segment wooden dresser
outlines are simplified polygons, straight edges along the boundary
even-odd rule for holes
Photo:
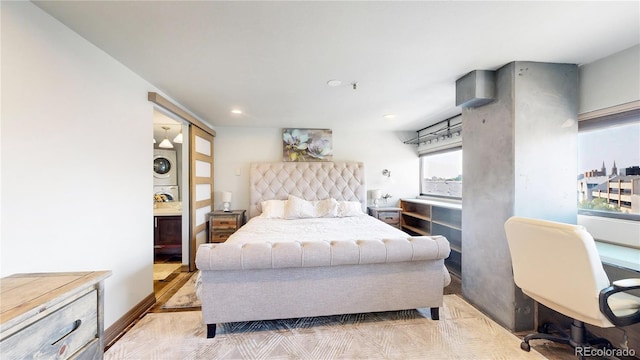
[[[25,359],[29,358],[66,359],[102,359],[104,350],[103,330],[104,332],[103,305],[104,279],[112,275],[110,271],[91,272],[46,273],[16,274],[0,279],[0,346],[2,359]]]

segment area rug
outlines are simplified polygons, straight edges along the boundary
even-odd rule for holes
[[[446,295],[440,314],[440,320],[431,320],[428,309],[279,320],[219,324],[216,338],[206,339],[206,327],[202,322],[201,311],[162,312],[147,314],[105,353],[105,359],[546,359],[534,350],[528,353],[520,349],[520,339],[491,320],[456,295]]]
[[[163,309],[177,309],[196,308],[202,306],[200,301],[195,294],[195,282],[199,272],[194,272],[191,276],[187,282],[164,304],[160,307]]]
[[[163,281],[173,273],[181,268],[181,264],[174,264],[176,263],[169,264],[159,263],[153,265],[153,271],[154,281]]]

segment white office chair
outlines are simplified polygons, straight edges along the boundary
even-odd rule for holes
[[[599,343],[611,346],[605,339],[587,339],[584,323],[602,327],[625,326],[640,322],[640,298],[624,292],[635,289],[640,289],[640,278],[615,281],[612,285],[604,271],[593,239],[583,226],[519,217],[512,217],[505,222],[505,230],[511,255],[515,282],[525,294],[542,304],[573,319],[570,334],[562,333],[558,337],[548,333],[549,325],[540,326],[541,333],[527,335],[521,344],[521,348],[526,351],[530,350],[529,339],[545,339],[568,344],[574,347],[585,347]]]

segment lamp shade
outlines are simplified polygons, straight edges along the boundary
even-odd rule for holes
[[[379,189],[376,189],[372,190],[372,198],[375,199],[380,199],[382,197],[381,190]]]
[[[222,192],[222,201],[225,202],[231,202],[232,194],[231,192],[225,191],[226,192]]]
[[[173,148],[173,146],[170,141],[166,138],[161,141],[161,142],[158,146],[158,147],[163,148]]]
[[[160,148],[165,148],[170,149],[168,148],[173,148],[173,144],[169,141],[167,134],[167,132],[169,129],[169,127],[164,126],[161,128],[163,128],[165,132],[165,136],[158,146]]]
[[[183,137],[182,130],[173,140],[174,143],[178,143],[182,144],[183,142]]]

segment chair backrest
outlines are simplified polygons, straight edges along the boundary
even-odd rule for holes
[[[525,293],[544,305],[571,317],[593,324],[603,318],[598,303],[599,291],[609,286],[609,279],[605,273],[593,239],[583,226],[573,225],[550,221],[518,217],[512,217],[505,222],[505,230],[511,255],[515,282]]]

